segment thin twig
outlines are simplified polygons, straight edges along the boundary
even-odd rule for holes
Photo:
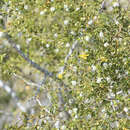
[[[59,72],[59,74],[63,73],[66,67],[67,63],[67,62],[69,58],[73,52],[78,43],[77,39],[76,42],[75,40],[67,55],[64,60],[64,65]]]
[[[31,86],[34,86],[39,87],[39,84],[28,81],[24,78],[21,76],[14,73],[14,76],[17,77],[22,80],[27,84]]]

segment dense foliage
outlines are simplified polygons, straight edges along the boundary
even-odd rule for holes
[[[129,119],[128,111],[129,101],[128,96],[130,92],[129,87],[129,62],[129,48],[128,46],[130,38],[129,14],[128,12],[129,8],[127,0],[120,3],[117,0],[109,1],[105,10],[101,9],[102,0],[30,0],[3,0],[0,4],[1,8],[0,21],[0,74],[1,82],[7,83],[16,93],[17,97],[19,97],[16,102],[21,102],[28,110],[19,115],[19,109],[13,102],[10,96],[8,96],[1,86],[0,104],[2,104],[1,110],[9,104],[10,110],[13,114],[12,122],[4,124],[3,128],[14,129],[70,129],[74,130],[79,129],[90,129],[94,130],[99,129],[123,129],[125,130],[130,128],[128,121]],[[52,72],[53,77],[39,70],[28,61],[25,57],[33,61],[50,72]],[[26,55],[22,57],[18,50],[20,50]],[[9,37],[2,35],[7,33]],[[40,90],[36,88],[40,85]],[[15,121],[19,119],[19,123]],[[14,44],[10,44],[11,41]]]

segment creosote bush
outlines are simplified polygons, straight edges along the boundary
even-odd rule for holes
[[[3,110],[8,105],[11,110],[4,111],[0,116],[1,120],[6,111],[13,113],[11,120],[11,122],[5,122],[1,124],[3,129],[48,129],[77,130],[79,129],[84,130],[88,129],[95,130],[119,129],[126,130],[130,128],[128,121],[129,119],[129,101],[128,96],[130,92],[129,87],[129,47],[128,47],[130,38],[129,13],[129,0],[120,1],[116,0],[107,1],[105,9],[101,7],[103,6],[103,0],[41,0],[3,0],[0,4],[0,76],[0,87],[2,95],[0,98],[0,102],[3,106],[0,109]]]

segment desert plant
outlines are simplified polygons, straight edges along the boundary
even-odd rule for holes
[[[70,1],[66,0],[62,1],[58,0],[35,0],[27,1],[14,0],[12,1],[5,0],[0,3],[1,8],[0,21],[0,69],[1,73],[0,88],[9,93],[8,97],[3,90],[1,93],[5,95],[1,97],[0,104],[7,100],[12,113],[14,113],[10,124],[7,122],[1,127],[9,129],[81,129],[90,129],[94,130],[99,129],[129,129],[128,120],[129,119],[128,112],[129,77],[128,75],[129,71],[128,60],[129,50],[128,45],[130,32],[129,31],[129,5],[121,1],[113,0],[108,1],[94,0],[72,0]],[[7,109],[3,114],[2,117],[6,113]],[[21,114],[18,113],[22,110]]]

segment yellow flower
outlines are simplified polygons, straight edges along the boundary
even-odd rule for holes
[[[91,69],[90,65],[89,67],[88,65],[87,71],[90,71]]]
[[[30,90],[30,86],[25,86],[26,90]]]
[[[86,58],[90,55],[88,54],[82,54],[78,56],[81,58],[86,59],[88,59]]]
[[[129,130],[127,128],[123,128],[123,130]]]
[[[59,75],[58,73],[58,78],[61,79],[63,78],[63,74],[61,72]]]
[[[101,62],[107,62],[109,60],[104,57],[102,57],[100,58]]]

